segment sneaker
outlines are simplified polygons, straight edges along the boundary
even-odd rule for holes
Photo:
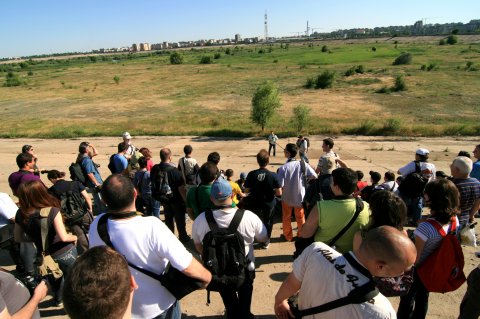
[[[268,242],[262,243],[260,248],[263,249],[268,249],[270,244],[270,240],[266,241]]]

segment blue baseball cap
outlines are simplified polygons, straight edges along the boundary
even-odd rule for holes
[[[231,197],[232,193],[232,188],[229,182],[226,180],[222,178],[218,178],[213,184],[211,188],[211,197],[216,200],[221,202],[224,201],[230,197]]]

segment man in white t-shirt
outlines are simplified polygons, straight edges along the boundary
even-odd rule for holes
[[[237,230],[243,236],[245,247],[245,254],[250,263],[249,267],[246,271],[245,281],[237,291],[232,290],[219,292],[223,300],[226,310],[227,319],[250,319],[254,317],[250,310],[253,288],[253,281],[255,277],[255,269],[254,262],[255,260],[253,243],[255,239],[258,242],[266,242],[268,238],[267,230],[258,216],[251,211],[245,210]],[[227,180],[219,178],[213,184],[211,190],[211,199],[215,206],[220,208],[213,211],[213,216],[219,228],[228,228],[234,216],[237,209],[231,207],[232,203],[232,188]],[[201,255],[203,251],[203,247],[202,243],[205,236],[210,230],[205,214],[203,213],[196,218],[192,227],[192,237],[196,247]]]
[[[199,170],[199,166],[196,159],[192,158],[191,156],[193,149],[191,145],[185,145],[183,149],[185,156],[179,159],[178,165],[178,169],[182,174],[186,187],[186,192],[195,185],[196,175]]]
[[[271,151],[273,148],[273,156],[276,156],[276,144],[278,140],[278,138],[274,133],[274,131],[271,131],[271,133],[268,137],[269,145],[268,153],[270,157]]]
[[[346,296],[355,288],[362,286],[371,280],[372,276],[381,277],[389,277],[398,276],[411,267],[415,261],[416,255],[416,250],[412,241],[395,228],[388,226],[382,226],[368,231],[358,250],[342,255],[322,242],[313,243],[294,261],[293,270],[281,286],[276,295],[274,308],[277,318],[289,319],[290,309],[287,299],[298,292],[298,306],[299,310],[309,309]],[[350,304],[321,313],[302,317],[306,319],[325,318],[346,318],[350,319],[371,318],[396,318],[395,312],[387,298],[379,293],[372,301],[359,304]]]
[[[205,288],[211,280],[211,274],[199,263],[160,219],[152,216],[142,217],[137,214],[135,208],[136,191],[130,179],[122,175],[111,175],[103,184],[101,192],[102,198],[107,205],[111,217],[107,221],[108,234],[113,245],[118,252],[125,257],[128,262],[153,273],[162,274],[168,262],[174,267],[188,276],[204,281]],[[180,304],[175,298],[159,281],[132,268],[130,270],[139,287],[134,294],[132,308],[132,318],[155,318],[160,315],[166,313],[166,318],[181,318]],[[90,247],[105,245],[98,232],[98,223],[100,218],[96,218],[91,225],[89,233],[90,239]]]
[[[429,154],[429,150],[424,148],[420,148],[416,150],[415,156],[415,160],[400,168],[399,167],[398,173],[404,177],[406,177],[410,174],[417,172],[417,162],[419,167],[420,172],[419,172],[422,176],[427,177],[429,182],[435,179],[436,173],[436,168],[434,164],[428,162]],[[416,226],[417,222],[420,218],[422,213],[423,205],[423,197],[419,196],[412,198],[405,196],[401,191],[401,186],[399,192],[400,197],[404,200],[407,206],[407,213],[409,222],[412,226]]]

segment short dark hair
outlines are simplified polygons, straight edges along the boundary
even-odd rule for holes
[[[358,180],[356,172],[349,168],[338,168],[332,171],[333,184],[339,186],[341,192],[345,195],[349,195],[353,193],[356,189],[357,184]]]
[[[330,147],[331,148],[333,148],[334,144],[334,142],[332,138],[325,138],[324,140],[323,138],[323,143],[324,143]]]
[[[26,153],[30,151],[33,147],[33,146],[26,144],[28,145],[23,145],[22,149],[22,153]]]
[[[407,208],[403,200],[392,192],[387,190],[374,191],[370,199],[369,206],[371,211],[370,220],[366,230],[367,231],[374,228],[385,225],[394,227],[399,230],[403,230],[403,225],[405,224],[407,213]]]
[[[358,170],[356,172],[358,181],[361,181],[363,179],[364,175],[364,173],[362,171]]]
[[[234,174],[234,173],[233,169],[227,169],[225,172],[225,176],[228,178],[233,176]]]
[[[129,145],[124,143],[125,142],[120,142],[122,143],[119,143],[117,147],[118,153],[123,152],[128,149]]]
[[[210,162],[206,162],[200,167],[199,172],[199,176],[201,180],[202,184],[206,185],[211,183],[217,178],[218,174],[218,168],[214,163]]]
[[[188,155],[192,153],[193,149],[191,145],[185,145],[183,149],[185,155]]]
[[[56,179],[63,178],[67,175],[66,174],[65,172],[61,172],[57,170],[49,170],[47,174],[47,178],[50,180],[51,179]]]
[[[391,171],[386,171],[384,175],[387,180],[390,181],[395,181],[395,173]]]
[[[28,153],[21,153],[17,155],[16,160],[17,165],[19,169],[20,169],[24,168],[26,164],[34,160],[34,156],[32,154]]]
[[[214,163],[217,166],[220,161],[220,154],[217,152],[213,152],[209,154],[207,158],[207,161]]]
[[[429,157],[429,155],[428,154],[424,155],[417,154],[415,155],[419,156],[420,162],[427,162]]]
[[[269,155],[267,150],[263,149],[261,149],[257,155],[256,158],[258,163],[260,167],[264,167],[268,165],[269,163]]]
[[[471,158],[471,156],[469,152],[464,150],[463,150],[459,151],[459,152],[457,156],[464,156],[470,158]]]
[[[440,178],[442,179],[436,179],[426,185],[424,193],[426,194],[428,198],[425,202],[426,206],[429,207],[432,215],[436,220],[443,224],[447,224],[451,217],[455,216],[459,209],[460,205],[460,194],[455,184],[451,180]]]
[[[285,147],[285,151],[289,153],[291,158],[293,158],[297,155],[298,149],[297,145],[293,143],[288,143]]]
[[[81,142],[79,146],[79,152],[80,154],[84,154],[87,153],[88,149],[90,145],[90,143],[85,141],[83,142]]]
[[[130,178],[119,174],[113,174],[108,177],[104,182],[102,186],[101,193],[102,198],[109,210],[114,211],[118,211],[126,208],[134,202],[134,186]]]
[[[72,319],[88,318],[95,319],[113,319],[122,318],[126,311],[130,300],[131,289],[131,275],[125,258],[117,252],[109,247],[105,246],[97,246],[90,249],[77,258],[69,273],[66,277],[63,290],[63,301],[65,310]]]
[[[144,156],[140,156],[142,157],[139,157],[137,161],[139,165],[140,169],[141,167],[142,169],[147,167],[147,160]]]
[[[160,150],[160,156],[161,162],[166,162],[169,158],[171,155],[171,150],[168,148],[164,148]]]

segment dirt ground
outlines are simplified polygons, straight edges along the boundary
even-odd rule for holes
[[[449,165],[460,149],[470,151],[480,142],[472,138],[459,138],[453,137],[435,138],[371,137],[340,136],[335,138],[334,151],[354,169],[361,169],[367,177],[370,170],[375,170],[383,174],[387,170],[396,170],[414,158],[414,150],[420,147],[430,149],[430,161],[437,166],[437,170],[442,170],[449,173]],[[252,138],[247,139],[189,137],[133,137],[132,142],[138,147],[148,147],[153,153],[155,162],[159,162],[159,149],[166,146],[172,150],[175,163],[183,154],[183,145],[190,144],[194,147],[193,156],[202,164],[210,152],[217,151],[221,154],[220,168],[225,169],[229,168],[234,169],[236,179],[241,172],[248,172],[257,168],[255,156],[261,148],[268,148],[267,139]],[[100,154],[94,160],[101,165],[100,170],[103,177],[108,176],[108,159],[122,138],[80,138],[57,140],[31,139],[0,139],[0,154],[3,164],[0,168],[0,191],[11,194],[7,179],[10,173],[16,170],[15,158],[24,143],[33,145],[38,159],[38,166],[42,169],[56,169],[68,172],[68,165],[75,160],[79,142],[86,140],[93,142]],[[277,222],[274,227],[270,246],[268,250],[256,250],[256,275],[252,305],[252,312],[260,319],[274,318],[273,313],[274,296],[282,281],[291,270],[293,243],[280,242],[281,223]],[[221,318],[224,310],[220,297],[213,292],[211,305],[206,306],[206,291],[198,291],[188,296],[181,301],[184,318]],[[430,294],[428,318],[450,319],[457,318],[459,305],[466,288],[465,284],[456,291],[445,294]],[[310,136],[311,146],[308,154],[311,164],[315,166],[322,152],[321,147],[323,136]],[[66,318],[64,310],[53,307],[51,301],[47,300],[41,304],[42,317],[55,318]],[[465,259],[465,271],[467,275],[479,262],[474,253],[477,249],[473,247],[464,247]],[[271,157],[269,169],[274,171],[285,162],[281,148],[277,146],[277,157]],[[11,262],[3,251],[0,255],[0,266],[10,267]],[[296,138],[280,139],[279,146],[284,147],[286,143],[295,142]],[[400,298],[390,298],[395,309]],[[46,175],[42,175],[42,180],[49,185]],[[191,229],[191,220],[187,225]]]

